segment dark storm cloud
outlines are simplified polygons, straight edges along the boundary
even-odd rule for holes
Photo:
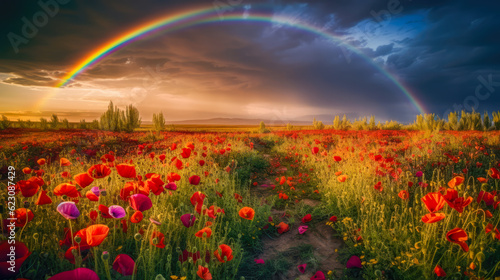
[[[416,112],[402,92],[373,65],[357,55],[345,51],[341,46],[312,34],[279,25],[241,23],[233,25],[217,24],[187,29],[136,42],[108,57],[81,75],[69,87],[107,88],[197,96],[209,92],[212,100],[238,100],[242,103],[263,100],[279,104],[290,100],[320,109],[341,112],[363,112],[389,119],[410,120]],[[478,101],[477,110],[492,109],[500,103],[498,92],[500,58],[498,28],[500,21],[496,15],[500,10],[494,2],[479,5],[463,1],[411,1],[407,0],[331,1],[254,1],[241,0],[242,5],[252,4],[251,12],[255,9],[286,15],[309,22],[324,29],[346,37],[366,55],[389,69],[408,85],[429,110],[440,115],[455,104],[470,103],[478,85],[483,84],[482,98],[490,91],[489,97]],[[59,11],[37,30],[37,35],[18,45],[17,54],[9,40],[0,40],[0,73],[10,73],[3,83],[31,86],[52,86],[80,59],[105,42],[138,24],[172,12],[198,6],[208,1],[165,1],[161,0],[137,1],[72,1],[58,5]],[[43,8],[35,2],[30,5],[11,0],[0,3],[0,10],[9,11],[1,19],[0,36],[5,39],[11,32],[22,36],[24,16],[29,22]],[[416,29],[416,36],[400,37],[398,33]],[[423,21],[405,20],[416,14],[425,14]],[[385,32],[395,36],[379,37]],[[144,100],[152,100],[153,96],[146,96]]]

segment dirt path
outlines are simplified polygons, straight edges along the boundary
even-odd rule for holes
[[[289,267],[286,271],[279,273],[268,279],[278,280],[285,279],[309,279],[319,270],[323,272],[326,276],[329,271],[334,271],[336,276],[340,276],[345,266],[337,261],[338,254],[336,250],[343,246],[343,241],[334,237],[334,231],[330,226],[326,225],[327,220],[308,224],[309,228],[303,235],[299,234],[298,229],[301,217],[294,217],[297,222],[293,225],[290,225],[290,230],[276,237],[264,236],[262,240],[263,248],[263,252],[257,257],[266,261],[280,258],[288,263]],[[284,175],[287,170],[286,167],[281,166],[269,172],[273,174],[262,174],[262,180],[260,184],[252,189],[252,193],[261,198],[261,204],[267,204],[267,199],[276,193],[272,188],[273,183],[267,178]],[[320,205],[322,201],[305,198],[298,202],[315,208]],[[306,272],[303,274],[299,272],[297,266],[307,262]],[[285,212],[274,209],[271,211],[277,216],[281,216]],[[270,160],[272,156],[266,151],[262,151],[264,157]]]

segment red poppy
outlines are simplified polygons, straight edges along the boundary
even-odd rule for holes
[[[175,182],[180,180],[181,178],[182,177],[178,174],[173,172],[170,172],[167,176],[167,180],[170,182]]]
[[[107,166],[103,164],[96,164],[89,168],[87,172],[92,178],[97,179],[103,178],[106,177],[111,174],[111,169]]]
[[[81,197],[81,195],[78,190],[77,190],[75,185],[72,185],[67,183],[63,183],[55,187],[53,192],[56,196],[60,196],[65,195],[72,198]]]
[[[184,158],[189,158],[191,154],[191,149],[187,148],[182,148],[181,156]]]
[[[319,152],[319,148],[317,147],[313,147],[312,150],[312,154],[317,154]]]
[[[237,203],[241,203],[243,198],[240,194],[236,193],[234,193],[234,195],[235,199],[239,202]]]
[[[374,187],[375,189],[381,192],[383,191],[383,187],[381,182],[380,181],[376,183]]]
[[[434,270],[434,273],[439,277],[446,277],[447,275],[443,269],[438,265],[437,264]]]
[[[147,196],[142,194],[136,194],[129,197],[129,204],[134,210],[143,212],[151,208],[152,207],[152,203],[151,199]]]
[[[15,226],[18,227],[23,227],[34,218],[34,215],[32,211],[28,209],[24,208],[18,208],[12,213],[15,215],[11,215],[11,218],[15,218]]]
[[[201,179],[198,175],[194,175],[189,178],[189,183],[192,185],[198,185],[200,183],[200,179]]]
[[[466,200],[464,197],[458,197],[458,192],[454,189],[447,189],[447,193],[443,196],[448,205],[452,208],[456,210],[460,213],[462,213],[464,208],[465,207],[470,204],[473,200],[473,198],[469,196]]]
[[[484,191],[480,191],[477,199],[477,203],[481,203],[481,201],[484,201],[487,206],[491,206],[491,205],[495,204],[495,209],[497,206],[500,202],[500,200],[495,203],[495,197],[497,194],[497,192],[495,191],[488,192]]]
[[[229,245],[223,244],[221,245],[219,245],[219,250],[216,250],[214,253],[215,257],[222,263],[227,262],[225,261],[230,261],[233,259],[232,250]],[[220,251],[221,253],[218,252]]]
[[[150,244],[155,246],[159,248],[165,248],[166,245],[164,244],[165,238],[164,239],[164,234],[158,231],[154,231],[150,239]]]
[[[445,218],[445,214],[443,213],[428,213],[422,217],[422,222],[427,223],[434,223],[440,221]]]
[[[429,193],[421,199],[430,213],[438,211],[443,208],[446,202],[441,194],[441,193],[436,192],[434,193]]]
[[[87,173],[81,173],[74,176],[74,179],[78,185],[82,188],[85,188],[91,184],[95,180]]]
[[[446,234],[446,236],[447,240],[453,243],[460,245],[463,251],[468,252],[469,250],[468,244],[464,242],[468,239],[467,233],[463,230],[464,229],[459,228],[455,228],[451,230]]]
[[[195,192],[190,199],[191,204],[193,205],[198,213],[201,213],[201,209],[203,205],[204,200],[206,196],[206,195],[198,191],[199,192]]]
[[[198,265],[198,269],[197,274],[201,279],[206,280],[212,280],[212,275],[210,273],[209,269],[200,265]]]
[[[337,217],[336,216],[332,216],[328,219],[332,222],[337,222]]]
[[[184,168],[183,163],[181,160],[177,159],[176,158],[175,165],[178,170],[182,170]]]
[[[46,162],[47,161],[43,158],[39,159],[38,158],[37,163],[40,165],[44,165]]]
[[[40,193],[38,198],[36,202],[34,203],[37,205],[43,205],[52,203],[52,202],[51,198],[47,195],[47,191],[43,190]]]
[[[95,210],[93,210],[89,212],[89,217],[91,220],[95,222],[98,216],[98,212]]]
[[[40,187],[41,186],[37,183],[33,181],[27,180],[19,180],[15,187],[17,189],[15,190],[20,190],[22,195],[25,197],[31,197],[35,195],[38,191]]]
[[[131,216],[130,221],[133,223],[138,223],[142,221],[143,217],[143,215],[141,211],[137,211]]]
[[[183,250],[182,254],[179,255],[179,261],[182,263],[186,262],[190,258],[192,258],[194,263],[196,263],[197,260],[201,258],[201,255],[199,251],[194,252],[196,253],[188,252],[187,250]]]
[[[409,199],[409,192],[405,190],[401,190],[403,191],[400,191],[398,195],[401,199],[405,200]]]
[[[279,234],[282,234],[289,231],[289,225],[283,222],[280,222],[277,226],[278,229],[277,230]]]
[[[68,159],[64,158],[61,158],[60,161],[60,166],[70,166],[71,164],[71,163]]]
[[[497,168],[492,167],[489,171],[489,173],[491,177],[491,178],[496,179],[500,179],[500,174],[499,170],[495,169]]]
[[[336,162],[339,162],[343,159],[339,156],[335,156],[333,157]]]
[[[239,216],[244,219],[251,220],[253,220],[254,219],[255,211],[253,208],[249,207],[243,207],[239,212]]]
[[[310,214],[308,214],[304,216],[301,221],[303,222],[301,223],[307,223],[311,221],[312,219],[312,215]]]
[[[90,190],[86,192],[86,197],[91,201],[98,201],[99,199],[99,197],[92,191]]]
[[[196,233],[195,234],[196,237],[203,238],[210,238],[212,234],[212,230],[210,228],[206,227],[200,230]]]
[[[133,259],[129,256],[125,254],[119,254],[115,259],[112,266],[114,270],[121,274],[125,276],[133,275],[134,273],[134,269],[135,263]]]
[[[109,208],[107,206],[100,204],[98,208],[102,217],[105,218],[109,219],[113,219],[113,218],[109,213]]]
[[[135,167],[134,165],[126,164],[117,164],[116,167],[118,173],[121,177],[128,178],[134,178],[137,176]]]
[[[22,169],[22,172],[25,174],[30,174],[31,172],[31,168],[27,167],[26,167]]]
[[[5,279],[9,279],[14,275],[18,273],[23,263],[31,254],[31,253],[27,247],[24,243],[20,241],[16,241],[14,244],[10,244],[7,240],[3,240],[5,241],[0,242],[0,278]],[[10,270],[13,266],[14,271]]]
[[[464,177],[462,176],[455,176],[453,179],[448,182],[448,186],[451,188],[455,188],[457,186],[461,185],[463,183],[464,179]]]
[[[79,231],[75,234],[75,236],[79,236],[81,239],[80,245],[84,244],[88,245],[92,247],[99,246],[104,240],[108,235],[109,231],[109,227],[105,225],[101,224],[95,224],[97,225],[92,225],[86,228]]]

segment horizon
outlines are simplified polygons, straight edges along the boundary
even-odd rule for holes
[[[164,112],[167,122],[229,118],[293,120],[307,116],[348,115],[350,119],[373,115],[380,121],[393,120],[404,123],[412,122],[417,114],[432,113],[444,119],[450,111],[480,112],[498,110],[500,96],[494,94],[500,84],[499,40],[490,35],[499,21],[493,16],[500,4],[490,3],[478,7],[468,3],[444,1],[394,2],[378,1],[341,4],[320,1],[312,3],[302,1],[288,2],[245,1],[217,4],[206,4],[202,1],[160,3],[151,1],[144,4],[104,2],[78,4],[73,1],[46,1],[24,5],[14,1],[4,1],[2,10],[9,10],[0,31],[6,39],[0,44],[0,113],[14,120],[36,120],[54,113],[71,121],[98,119],[111,99],[120,107],[131,104],[137,107],[145,121],[151,120],[154,113]],[[102,10],[101,14],[92,13],[96,9]]]

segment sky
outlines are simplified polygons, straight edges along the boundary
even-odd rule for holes
[[[97,119],[111,101],[121,108],[131,103],[138,108],[144,121],[151,120],[153,113],[163,112],[168,121],[217,118],[241,118],[275,120],[311,120],[315,116],[322,121],[332,121],[334,115],[347,114],[351,119],[373,115],[379,120],[413,121],[420,112],[405,91],[427,112],[444,118],[450,111],[500,111],[500,16],[500,2],[400,0],[253,1],[247,0],[146,0],[142,1],[120,0],[48,0],[32,1],[2,0],[0,7],[0,113],[11,119],[37,119],[55,114],[72,121]],[[220,20],[173,30],[162,30],[136,40],[116,50],[78,75],[62,88],[55,87],[75,65],[94,51],[117,37],[147,22],[201,8],[212,8]],[[226,13],[241,14],[242,18],[251,15],[265,14],[270,18],[286,18],[290,23],[223,20]],[[301,23],[335,36],[336,40],[296,27],[293,23]]]

